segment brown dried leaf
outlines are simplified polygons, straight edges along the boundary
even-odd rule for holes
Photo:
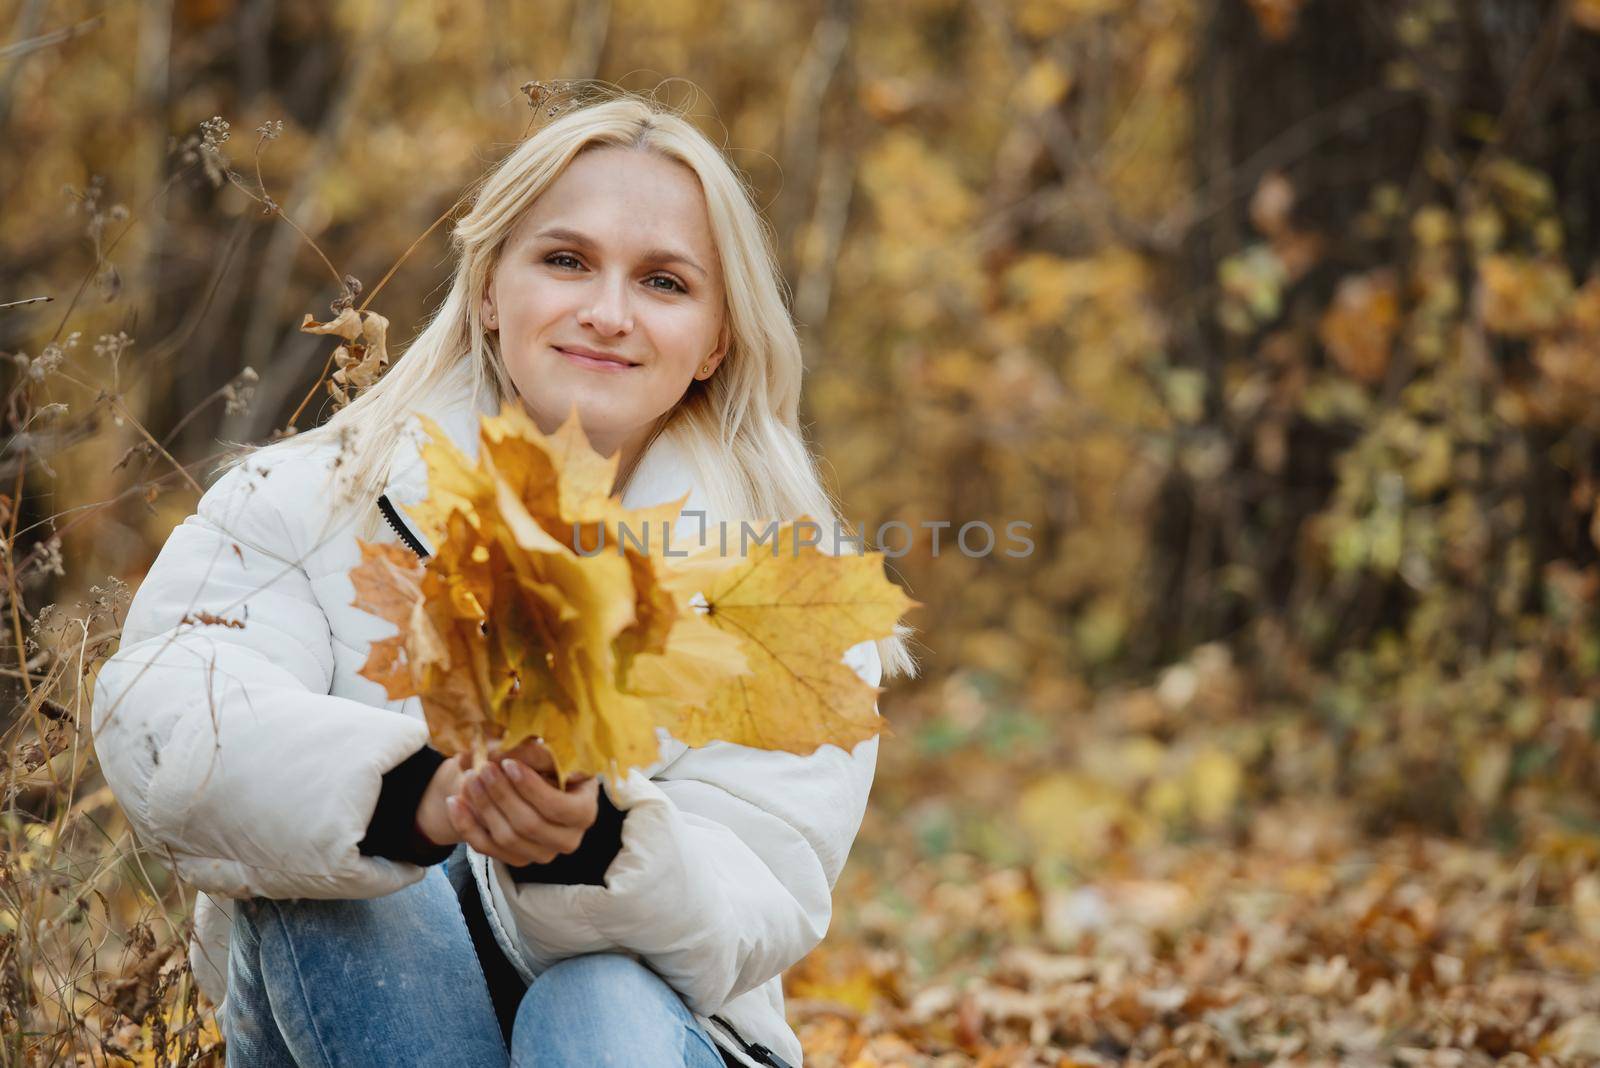
[[[1339,285],[1332,304],[1319,324],[1319,337],[1334,362],[1349,375],[1368,384],[1381,381],[1386,374],[1394,339],[1399,327],[1398,291],[1392,270],[1381,269],[1366,274],[1347,277]]]

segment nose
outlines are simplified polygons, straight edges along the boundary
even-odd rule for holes
[[[633,323],[626,278],[616,275],[606,275],[596,280],[592,293],[592,300],[578,312],[578,323],[592,328],[601,335],[610,337],[628,333],[633,329]]]

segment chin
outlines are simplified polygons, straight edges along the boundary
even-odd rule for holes
[[[564,393],[558,401],[551,400],[536,406],[523,403],[544,433],[554,433],[567,419],[571,413],[575,400],[580,423],[586,436],[593,445],[597,437],[604,440],[614,440],[617,434],[615,405],[607,405],[604,399]]]

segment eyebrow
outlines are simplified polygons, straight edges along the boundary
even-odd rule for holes
[[[641,256],[644,261],[657,264],[674,263],[683,265],[698,273],[705,278],[709,278],[708,272],[686,253],[666,248],[649,249]],[[563,227],[548,227],[533,235],[535,239],[551,239],[569,242],[586,247],[594,247],[594,242],[590,237],[578,231]]]

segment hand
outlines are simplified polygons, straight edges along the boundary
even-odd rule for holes
[[[559,855],[574,852],[597,817],[599,780],[583,775],[571,775],[564,790],[555,783],[555,763],[544,743],[534,739],[505,754],[493,757],[482,766],[463,772],[459,788],[444,802],[455,841],[464,840],[477,851],[511,865],[547,863]]]
[[[469,753],[444,760],[436,770],[419,803],[415,819],[417,829],[435,845],[448,845],[463,841],[462,836],[452,824],[446,801],[460,790],[463,778],[472,759]]]

